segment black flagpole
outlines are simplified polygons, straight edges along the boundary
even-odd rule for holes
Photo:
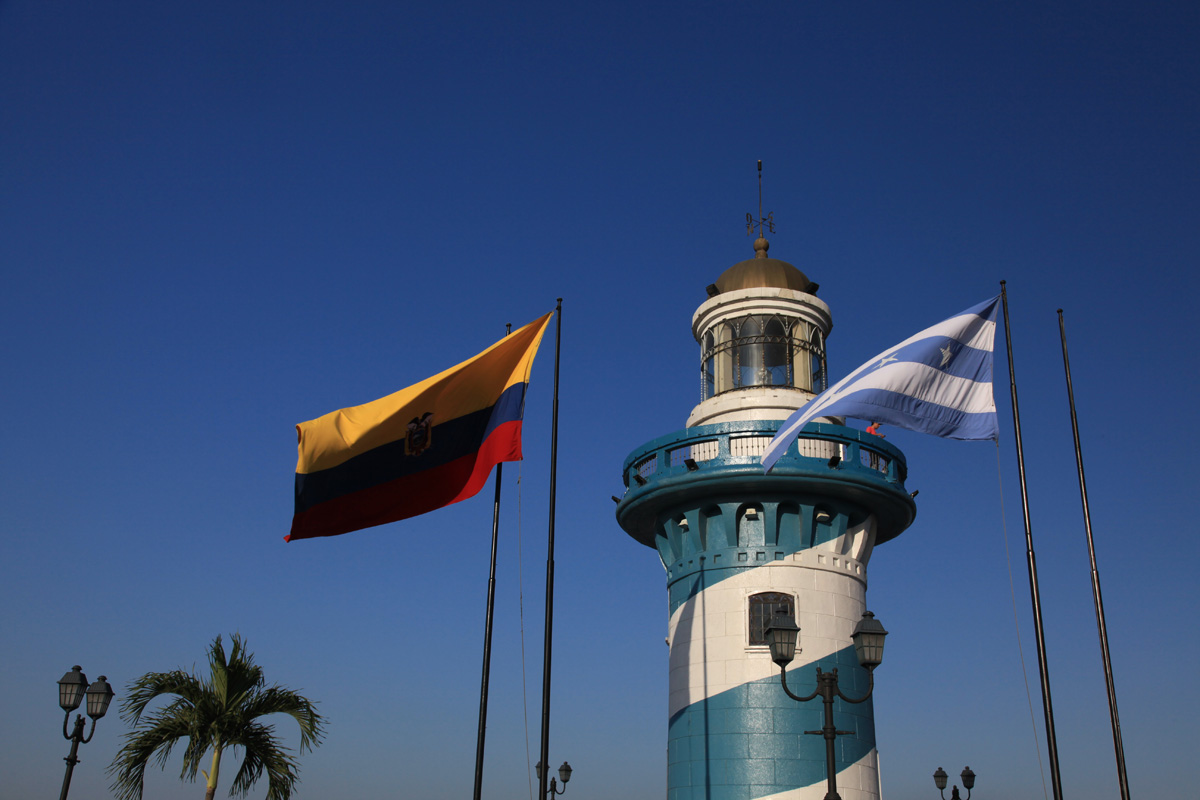
[[[491,647],[494,613],[495,583],[497,558],[499,517],[503,464],[496,464],[496,476],[494,498],[490,566],[487,599],[479,714],[473,800],[481,800],[490,672]],[[506,327],[506,337],[511,333],[511,322]]]
[[[1130,798],[1119,718],[1100,583],[1096,561],[1076,411],[1062,308],[1057,310],[1058,315],[1069,404],[1088,551],[1090,562],[1093,595],[1098,627],[1110,714],[1121,798],[1126,800]]]
[[[1062,800],[1062,792],[1043,626],[1035,557],[1031,529],[1017,394],[1013,361],[1006,283],[1003,279],[1000,283],[1003,307],[1009,372],[1021,496],[1027,547],[1027,560],[1034,617],[1039,671],[1054,800]]]
[[[543,671],[542,720],[539,764],[543,767],[539,772],[539,798],[545,798],[547,793],[547,779],[550,773],[548,749],[549,743],[551,669],[553,609],[556,474],[558,420],[559,370],[560,359],[562,298],[558,298],[556,309],[556,327],[554,381],[552,408],[551,456],[550,475],[548,543],[546,582],[544,656]]]

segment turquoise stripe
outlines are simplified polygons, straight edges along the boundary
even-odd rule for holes
[[[803,732],[822,728],[824,710],[820,698],[801,704],[786,696],[777,677],[748,683],[699,701],[675,714],[668,724],[668,800],[713,800],[720,797],[747,800],[826,782],[824,737]],[[862,759],[875,747],[872,700],[851,705],[838,699],[833,706],[835,727],[855,733],[836,737],[835,756],[839,774]],[[822,660],[789,670],[789,688],[803,696],[815,690],[815,667],[819,665],[826,671],[838,667],[841,691],[855,698],[866,692],[870,681],[866,670],[859,667],[852,646]]]

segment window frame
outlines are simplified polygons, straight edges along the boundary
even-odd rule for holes
[[[748,648],[766,648],[767,644],[765,634],[765,630],[774,614],[778,612],[778,606],[785,605],[785,610],[790,612],[793,618],[796,619],[796,597],[791,593],[768,590],[755,593],[747,596],[746,617],[747,622],[746,641]],[[769,609],[769,615],[764,615],[761,610],[765,608]],[[762,641],[755,641],[757,630]],[[756,621],[756,611],[760,618]]]

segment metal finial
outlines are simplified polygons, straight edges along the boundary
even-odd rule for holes
[[[756,225],[758,226],[758,237],[754,244],[756,252],[756,258],[766,258],[769,245],[765,237],[765,231],[775,232],[773,217],[773,212],[768,213],[764,218],[762,211],[762,162],[760,158],[757,163],[758,167],[759,201],[759,214],[756,220],[750,212],[746,213],[747,227],[747,235],[751,235]]]

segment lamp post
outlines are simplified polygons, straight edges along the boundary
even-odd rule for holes
[[[793,661],[800,628],[789,614],[776,614],[765,632],[772,659],[780,667],[782,687],[787,695],[798,702],[806,702],[820,696],[824,704],[824,725],[821,730],[805,731],[804,734],[823,735],[826,745],[827,790],[824,800],[841,800],[836,784],[835,741],[837,736],[851,734],[855,732],[837,730],[833,718],[833,704],[836,697],[853,704],[862,703],[871,696],[873,689],[873,669],[881,663],[884,640],[887,632],[868,610],[855,627],[852,637],[858,661],[868,672],[870,683],[866,694],[858,698],[847,697],[839,688],[837,667],[827,673],[816,667],[817,688],[805,698],[795,694],[787,687],[786,666]]]
[[[551,800],[557,795],[562,795],[565,791],[565,786],[570,779],[573,771],[568,762],[564,761],[558,771],[559,778],[562,780],[563,787],[560,791],[557,787],[556,780],[551,776],[549,787],[547,791],[547,797]],[[543,775],[543,763],[539,761],[536,766],[537,775],[540,783]]]
[[[975,779],[975,773],[967,766],[960,775],[963,787],[967,790],[967,796],[966,800],[970,800],[971,791],[974,785]],[[948,775],[940,766],[933,775],[936,787],[944,800],[944,790],[947,784]],[[959,793],[958,787],[956,784],[952,789],[952,793],[951,800],[961,800]]]
[[[114,694],[104,675],[89,685],[86,677],[81,671],[81,667],[77,665],[58,682],[59,686],[60,707],[64,710],[63,736],[72,743],[69,755],[64,759],[67,763],[66,771],[60,795],[60,800],[66,800],[74,767],[81,760],[77,758],[78,745],[90,742],[94,734],[96,721],[105,715]],[[71,712],[78,708],[86,697],[86,713],[92,720],[91,728],[86,737],[83,733],[85,725],[83,714],[78,715],[72,732],[68,735],[67,728]]]

